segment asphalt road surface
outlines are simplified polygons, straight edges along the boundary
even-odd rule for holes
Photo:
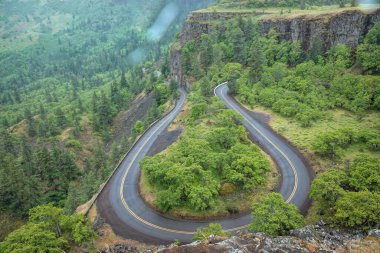
[[[165,243],[177,240],[184,242],[190,242],[196,229],[203,226],[207,226],[209,222],[205,221],[181,220],[164,217],[147,206],[140,196],[138,189],[139,161],[146,155],[156,139],[168,126],[180,112],[186,98],[186,92],[180,89],[180,97],[174,109],[165,117],[158,122],[142,136],[123,161],[99,197],[96,203],[99,215],[114,229],[115,233],[123,237],[149,243]],[[301,208],[306,204],[311,180],[308,169],[300,154],[285,141],[263,124],[258,122],[228,94],[228,88],[226,84],[222,84],[215,88],[215,93],[225,104],[229,108],[241,114],[244,119],[244,125],[259,143],[272,157],[276,162],[282,175],[282,182],[279,190],[286,201],[294,204]],[[227,232],[235,232],[242,229],[246,229],[251,220],[250,213],[242,216],[211,221],[215,223],[220,223]]]

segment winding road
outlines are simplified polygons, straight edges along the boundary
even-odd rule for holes
[[[209,222],[172,219],[161,215],[150,208],[141,198],[138,190],[139,162],[148,152],[159,135],[164,131],[180,112],[186,98],[186,92],[180,89],[180,96],[174,109],[162,119],[157,122],[140,138],[129,152],[99,196],[96,203],[98,212],[113,229],[115,233],[126,238],[134,239],[148,243],[164,243],[176,240],[183,242],[190,242],[197,228],[208,225]],[[308,202],[307,198],[311,181],[311,174],[301,155],[282,138],[272,131],[269,127],[253,118],[248,111],[241,106],[238,102],[228,95],[228,86],[224,83],[215,88],[214,92],[225,104],[229,108],[239,113],[244,119],[244,125],[247,129],[278,165],[282,176],[282,181],[279,191],[287,202],[292,203],[301,209]],[[221,224],[226,231],[233,232],[246,228],[251,220],[250,214],[239,217],[211,221]]]

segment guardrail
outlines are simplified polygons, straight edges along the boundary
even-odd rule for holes
[[[153,127],[160,121],[172,112],[175,108],[177,104],[178,100],[177,100],[173,108],[166,112],[158,119],[151,123],[148,128],[144,130],[144,132],[137,137],[134,142],[129,149],[125,154],[119,161],[117,165],[114,169],[111,174],[103,184],[95,195],[91,198],[89,206],[88,205],[83,213],[87,216],[89,212],[95,203],[100,194],[101,194],[111,179],[119,168],[121,164],[126,158],[132,150],[140,140],[142,136],[143,136]]]

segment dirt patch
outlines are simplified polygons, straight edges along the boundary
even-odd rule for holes
[[[112,138],[106,145],[106,151],[109,152],[113,143],[118,143],[125,136],[128,138],[132,136],[132,130],[135,124],[138,120],[142,121],[147,114],[148,110],[152,106],[154,101],[152,93],[146,95],[144,92],[140,93],[130,105],[128,110],[122,111],[118,113],[113,122],[112,130],[113,134]]]
[[[101,142],[100,137],[95,134],[92,128],[90,118],[89,120],[88,116],[83,116],[81,119],[81,126],[82,130],[78,139],[80,141],[82,148],[81,150],[77,150],[75,151],[76,155],[76,163],[82,172],[84,167],[83,161],[85,157],[92,158],[93,158],[93,154],[92,151],[94,147],[101,145]]]
[[[180,135],[182,134],[183,130],[181,127],[178,128],[171,131],[168,131],[168,129],[165,129],[165,131],[157,137],[157,138],[150,149],[149,150],[147,154],[147,156],[153,156],[163,151],[177,140]]]

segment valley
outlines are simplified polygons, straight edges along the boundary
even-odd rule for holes
[[[378,3],[335,1],[296,1],[172,0],[152,1],[96,0],[74,1],[0,0],[0,252],[10,252],[179,252],[230,250],[281,249],[289,253],[298,247],[305,252],[328,251],[346,252],[354,248],[374,253],[379,247],[376,227],[380,221],[380,144],[380,11]],[[173,245],[159,248],[156,244]],[[178,246],[195,240],[194,244]]]

